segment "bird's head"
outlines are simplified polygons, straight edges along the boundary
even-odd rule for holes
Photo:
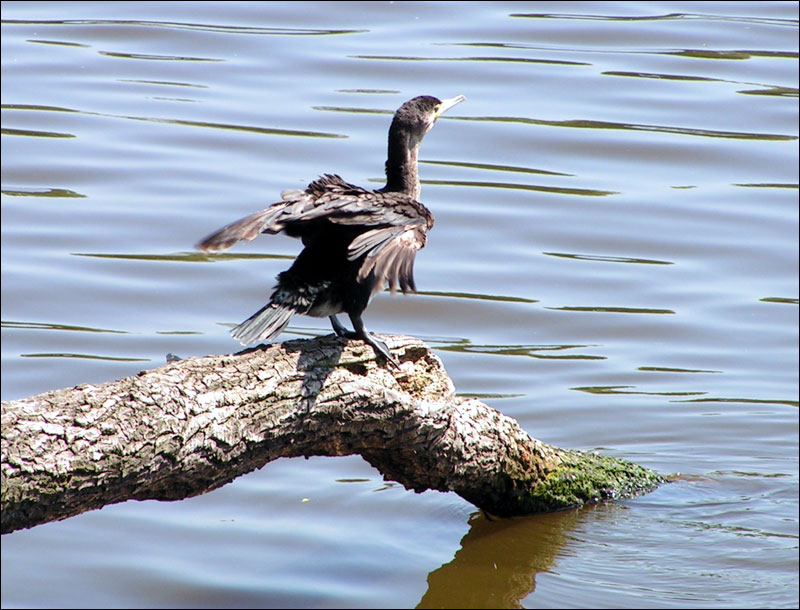
[[[433,126],[438,117],[449,109],[466,99],[462,94],[455,97],[442,100],[432,96],[418,96],[406,102],[396,111],[392,124],[392,130],[401,130],[409,134],[412,141],[418,144],[424,136]]]

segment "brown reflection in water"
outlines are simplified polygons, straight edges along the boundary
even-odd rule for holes
[[[488,345],[474,344],[465,340],[454,343],[438,345],[437,349],[441,351],[448,351],[462,353],[477,353],[489,355],[518,356],[525,356],[538,359],[551,360],[605,360],[606,356],[598,356],[581,353],[568,353],[554,354],[549,352],[561,352],[592,347],[588,345]]]
[[[1,132],[3,135],[12,136],[38,137],[47,138],[76,138],[74,134],[31,130],[27,130],[8,128],[2,128]]]
[[[777,141],[795,141],[799,137],[792,135],[757,133],[690,128],[666,125],[655,125],[576,119],[558,121],[534,119],[525,117],[511,116],[453,117],[448,120],[482,122],[513,123],[557,127],[610,130],[623,130],[662,133],[718,138],[752,140]]]
[[[343,139],[348,136],[341,134],[311,131],[280,129],[257,126],[174,119],[140,116],[117,115],[52,106],[21,104],[1,104],[0,108],[6,110],[73,113],[88,116],[140,121],[155,123],[246,132],[265,135]],[[3,133],[7,135],[19,135],[45,137],[75,137],[74,135],[45,132],[32,132],[3,128]]]
[[[214,32],[228,34],[298,36],[319,36],[368,33],[367,29],[323,29],[272,27],[238,26],[203,23],[110,19],[23,20],[4,20],[4,24],[21,25],[32,25],[41,27],[73,25],[92,26],[128,26],[146,28],[160,28],[180,30],[190,30],[204,32]]]
[[[469,162],[448,161],[428,160],[423,159],[418,162],[433,165],[438,165],[482,170],[519,173],[525,173],[566,177],[573,177],[576,175],[560,172],[556,172],[547,170],[517,166]]]
[[[592,394],[615,394],[653,396],[701,396],[707,394],[707,392],[699,391],[650,392],[637,390],[635,386],[621,385],[623,386],[596,386],[574,387],[569,389]]]
[[[431,572],[428,577],[428,589],[416,608],[522,608],[521,600],[535,590],[537,573],[551,568],[567,539],[567,535],[574,530],[582,511],[577,509],[523,518],[497,520],[489,519],[482,513],[473,515],[470,520],[470,529],[461,542],[461,547],[450,562]]]
[[[0,327],[8,329],[41,330],[70,331],[104,333],[127,334],[127,331],[82,326],[40,322],[27,322],[21,321],[1,320]]]
[[[545,309],[561,311],[579,312],[606,313],[641,314],[675,314],[675,311],[666,309],[639,308],[621,307],[584,306],[563,306],[561,307],[545,307]]]
[[[117,357],[89,354],[55,352],[51,353],[40,353],[20,354],[20,357],[27,358],[71,358],[117,362],[150,362],[151,360],[147,358]]]
[[[172,254],[121,254],[99,253],[69,253],[73,256],[119,260],[157,261],[164,262],[218,262],[232,260],[260,260],[264,259],[277,260],[294,260],[295,256],[272,254],[244,253],[214,253],[183,252]]]
[[[21,197],[40,197],[63,198],[86,198],[86,195],[68,189],[54,188],[44,188],[27,187],[23,188],[2,188],[2,195]]]
[[[543,252],[544,255],[575,260],[585,261],[600,262],[626,263],[637,264],[666,265],[670,265],[674,262],[658,260],[615,256],[610,256],[570,253]]]

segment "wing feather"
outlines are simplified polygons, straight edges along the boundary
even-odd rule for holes
[[[404,293],[416,289],[413,274],[414,263],[416,252],[424,246],[426,241],[425,226],[413,225],[405,227],[391,227],[370,231],[354,239],[349,250],[349,258],[354,261],[361,256],[365,256],[358,273],[358,280],[362,281],[371,276],[375,290],[381,289],[385,282],[389,284],[390,289],[394,292],[398,285]]]
[[[387,282],[393,292],[399,286],[404,293],[415,289],[413,270],[416,252],[426,244],[426,233],[432,226],[433,220],[429,211],[421,204],[402,194],[367,190],[347,183],[338,176],[328,174],[309,184],[305,190],[289,189],[282,192],[282,201],[223,227],[197,244],[199,250],[214,252],[227,249],[239,241],[250,241],[262,233],[274,234],[284,231],[291,236],[305,238],[318,228],[320,220],[342,226],[365,227],[365,231],[353,239],[348,249],[348,260],[353,261],[363,258],[358,274],[358,281],[371,281],[375,290],[379,290]]]
[[[304,225],[323,219],[338,225],[369,226],[392,224],[403,218],[395,212],[381,205],[383,197],[381,193],[364,189],[347,183],[335,175],[326,175],[311,183],[305,190],[289,189],[282,193],[282,200],[265,209],[233,222],[210,235],[197,244],[198,249],[206,251],[218,251],[228,249],[239,241],[248,241],[263,233],[275,234],[290,228],[289,234],[302,237]],[[414,208],[412,204],[406,212]]]

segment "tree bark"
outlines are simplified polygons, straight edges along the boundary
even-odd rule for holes
[[[104,385],[80,385],[2,404],[2,534],[130,499],[176,500],[210,491],[279,457],[360,454],[386,477],[418,492],[430,489],[455,492],[492,515],[509,516],[556,510],[593,501],[637,495],[663,482],[656,473],[623,460],[552,447],[530,437],[514,420],[474,399],[458,397],[438,357],[421,341],[403,336],[385,337],[402,368],[396,372],[378,363],[371,348],[361,342],[327,337],[262,346],[232,355],[185,359]]]

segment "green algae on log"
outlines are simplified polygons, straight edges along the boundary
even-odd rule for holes
[[[398,372],[376,362],[373,350],[362,342],[329,336],[262,346],[235,354],[184,359],[104,385],[84,385],[2,403],[2,534],[130,499],[177,500],[212,490],[279,457],[361,455],[386,477],[420,493],[428,489],[455,492],[492,515],[513,516],[558,510],[591,502],[631,497],[657,487],[664,480],[654,472],[621,459],[553,447],[530,437],[516,421],[472,398],[459,397],[439,358],[420,340],[402,336],[386,336],[386,342],[402,366]]]
[[[532,496],[536,503],[536,510],[531,512],[545,512],[593,502],[631,498],[649,492],[666,481],[654,471],[623,459],[593,453],[565,450],[561,456],[561,462],[556,469],[534,485]]]

